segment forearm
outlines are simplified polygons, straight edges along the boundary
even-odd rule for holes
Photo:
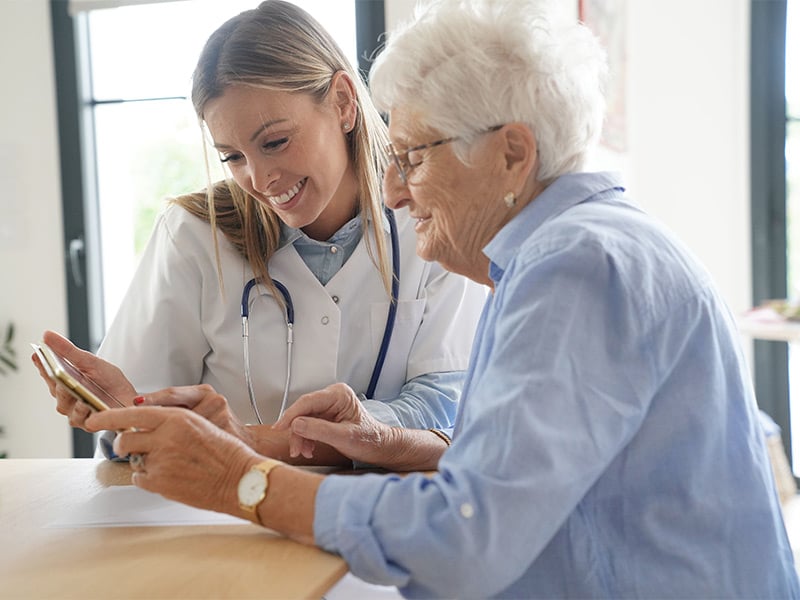
[[[428,430],[409,429],[397,427],[392,427],[378,452],[384,458],[377,465],[391,471],[432,471],[437,469],[439,460],[448,445],[441,437]]]
[[[290,457],[289,446],[290,431],[275,431],[270,425],[248,425],[244,429],[241,439],[261,455],[280,460],[289,464],[297,465],[328,466],[336,466],[346,468],[352,468],[352,461],[334,448],[321,442],[317,444],[313,457],[309,459],[302,456]]]
[[[363,403],[368,412],[379,421],[390,426],[400,426],[413,429],[424,429],[431,428],[448,429],[453,425],[465,376],[463,371],[426,373],[404,383],[396,398],[389,400],[375,400],[367,399]]]
[[[258,507],[258,517],[264,526],[279,532],[296,541],[310,545],[314,544],[313,524],[314,520],[314,508],[317,491],[323,479],[320,475],[282,466],[271,471],[269,478],[269,488],[266,498]]]

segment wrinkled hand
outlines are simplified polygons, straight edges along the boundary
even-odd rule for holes
[[[114,442],[114,450],[119,456],[142,455],[143,460],[132,475],[133,483],[139,487],[196,507],[234,514],[233,508],[239,506],[235,496],[239,478],[253,464],[259,462],[260,457],[243,443],[193,411],[172,407],[141,406],[93,413],[87,420],[87,425],[96,430],[119,430]]]
[[[155,392],[139,396],[136,400],[136,404],[140,406],[166,406],[187,408],[198,414],[225,431],[243,441],[252,447],[254,446],[250,430],[232,412],[226,398],[217,392],[209,384],[200,384],[191,386],[171,387]]]
[[[285,411],[284,415],[273,425],[274,430],[291,430],[289,444],[290,456],[295,457],[300,455],[310,459],[313,455],[316,441],[328,444],[344,455],[354,460],[375,465],[386,464],[394,429],[378,421],[365,410],[354,391],[345,384],[337,383],[318,391],[303,395]]]
[[[135,389],[119,368],[91,353],[78,348],[67,339],[52,331],[44,331],[43,341],[57,353],[65,358],[123,404],[130,406],[136,394]],[[68,417],[70,425],[92,432],[99,431],[86,426],[86,420],[92,411],[85,403],[76,399],[63,385],[54,383],[47,376],[35,353],[31,358],[48,386],[49,392],[57,401],[56,411]]]

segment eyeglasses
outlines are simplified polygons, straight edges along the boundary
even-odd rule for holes
[[[422,156],[418,154],[420,151],[463,139],[465,136],[455,136],[411,147],[399,152],[394,147],[392,143],[387,144],[385,148],[387,159],[391,160],[396,168],[403,185],[408,185],[408,176],[411,171],[423,162]],[[492,132],[500,129],[504,125],[497,125],[478,132],[481,134]]]

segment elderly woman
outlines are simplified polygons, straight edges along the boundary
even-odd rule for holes
[[[263,457],[192,412],[173,408],[140,407],[95,413],[86,422],[97,429],[140,429],[116,437],[116,452],[144,456],[134,484],[190,504],[245,517],[301,541],[341,554],[353,573],[369,581],[395,585],[408,597],[798,597],[800,589],[758,423],[754,399],[734,322],[706,272],[678,241],[627,199],[617,176],[581,171],[584,159],[603,122],[603,53],[586,28],[546,12],[538,0],[442,0],[419,12],[414,22],[392,36],[370,74],[375,100],[390,115],[391,164],[384,181],[387,203],[406,208],[416,221],[417,253],[492,288],[476,338],[452,445],[441,454],[414,444],[418,432],[387,427],[368,415],[348,387],[338,384],[300,399],[275,426],[292,430],[293,454],[311,455],[320,441],[366,461],[413,469],[438,469],[434,474],[319,476]],[[190,405],[215,395],[207,387],[181,389],[182,402]],[[155,403],[177,392],[173,390],[147,398]]]

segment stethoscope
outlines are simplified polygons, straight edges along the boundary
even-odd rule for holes
[[[389,223],[392,252],[392,270],[391,297],[383,336],[366,394],[367,399],[373,397],[385,361],[392,335],[396,316],[399,291],[400,263],[399,241],[396,222],[392,211],[386,207],[385,212]],[[259,424],[263,424],[257,405],[252,382],[249,352],[249,301],[251,290],[260,282],[255,278],[247,282],[243,289],[241,307],[244,369],[247,388],[250,402]],[[286,343],[287,351],[285,382],[282,400],[278,418],[283,415],[286,407],[291,380],[291,372],[294,318],[294,309],[291,295],[287,287],[275,278],[271,281],[284,299],[284,313],[287,335]]]

